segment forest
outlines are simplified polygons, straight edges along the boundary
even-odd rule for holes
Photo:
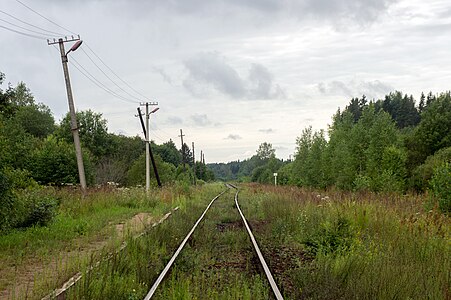
[[[335,113],[327,132],[323,130],[315,131],[310,127],[305,128],[296,139],[296,150],[293,161],[282,161],[276,157],[275,151],[270,143],[262,143],[254,156],[245,160],[225,163],[208,164],[218,179],[226,181],[233,180],[247,182],[274,183],[273,173],[278,172],[278,183],[282,185],[292,185],[322,189],[336,188],[347,191],[400,192],[429,192],[441,210],[447,212],[451,211],[451,96],[449,91],[436,95],[430,93],[421,95],[418,105],[413,97],[398,91],[386,95],[384,99],[368,101],[365,96],[351,99],[348,105]]]
[[[51,218],[53,208],[57,206],[56,202],[46,196],[37,195],[43,186],[67,186],[76,185],[79,181],[75,152],[70,126],[69,113],[57,124],[49,107],[35,100],[32,93],[22,81],[16,85],[6,84],[6,75],[0,72],[0,204],[3,208],[0,212],[0,230],[25,227],[39,223],[44,223]],[[82,146],[87,183],[91,186],[108,184],[108,182],[123,186],[145,185],[145,142],[138,136],[132,137],[108,133],[107,122],[100,113],[89,110],[76,112]],[[193,155],[188,145],[184,144],[182,149],[178,149],[173,141],[169,140],[161,145],[151,142],[151,146],[163,184],[179,183],[188,185],[194,182],[193,169],[195,169],[197,183],[214,180],[213,173],[207,169],[203,162],[197,161],[194,168]],[[151,177],[151,184],[157,185],[155,179]],[[185,163],[181,163],[183,156]]]

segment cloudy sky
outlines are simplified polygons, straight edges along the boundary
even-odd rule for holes
[[[77,33],[85,41],[78,51],[69,54],[70,68],[75,103],[78,110],[91,109],[104,115],[111,132],[134,136],[141,133],[139,120],[135,116],[139,101],[158,101],[160,110],[151,116],[151,137],[159,144],[171,139],[180,144],[178,136],[182,127],[186,143],[195,142],[196,150],[205,150],[207,162],[223,162],[250,157],[262,142],[272,142],[278,157],[287,158],[294,153],[296,138],[307,125],[317,129],[326,129],[338,107],[344,107],[351,98],[363,95],[376,99],[394,90],[400,90],[418,99],[422,91],[437,93],[451,89],[451,0],[273,0],[134,0],[63,1],[51,0],[0,0],[0,70],[13,85],[23,80],[33,93],[37,101],[49,105],[58,121],[68,111],[60,57],[57,51],[42,38]],[[24,36],[16,31],[35,36]]]

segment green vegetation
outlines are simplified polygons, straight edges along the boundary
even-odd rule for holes
[[[224,188],[218,184],[204,184],[216,179],[267,184],[273,183],[273,173],[278,172],[279,188],[250,184],[242,193],[240,201],[278,283],[287,299],[448,299],[450,294],[449,274],[451,251],[450,247],[451,177],[451,93],[422,95],[417,106],[413,97],[397,92],[391,93],[383,99],[368,102],[366,98],[353,98],[345,109],[337,111],[327,132],[305,128],[297,139],[294,160],[278,160],[271,144],[264,141],[251,158],[226,164],[206,164],[201,161],[193,162],[193,154],[186,143],[179,150],[173,141],[151,145],[164,187],[146,194],[135,186],[144,185],[144,144],[140,137],[129,137],[109,133],[106,120],[100,114],[90,110],[77,112],[87,180],[90,188],[85,196],[72,186],[78,184],[78,174],[68,114],[57,124],[48,106],[36,102],[30,90],[22,82],[0,91],[0,298],[40,298],[76,273],[84,270],[83,280],[67,296],[74,299],[141,299],[211,198]],[[158,290],[156,299],[269,299],[271,293],[234,206],[232,192],[217,201],[177,261],[174,268]],[[148,231],[150,223],[141,218],[143,214],[153,221],[175,206],[181,206],[176,216],[136,240],[136,233]],[[125,239],[128,246],[124,251],[116,251]],[[134,222],[141,224],[139,229],[127,225]],[[0,88],[6,78],[0,71]]]
[[[255,254],[234,204],[232,192],[228,192],[215,202],[177,259],[170,274],[156,291],[154,299],[268,299],[270,294],[269,285],[257,265],[258,259]],[[87,298],[92,299],[142,299],[167,262],[207,205],[210,200],[225,187],[217,185],[204,188],[175,216],[139,240],[129,240],[129,245],[126,250],[113,257],[110,261],[103,261],[99,267],[85,276],[83,281],[69,293],[69,299]]]
[[[47,188],[18,195],[22,203],[26,203],[29,211],[25,217],[17,217],[21,225],[18,229],[10,229],[7,234],[2,235],[0,241],[0,298],[7,293],[10,297],[15,293],[17,298],[21,299],[27,293],[32,299],[41,297],[58,287],[62,282],[82,269],[100,251],[115,251],[127,235],[135,235],[146,227],[151,225],[150,220],[156,221],[165,213],[177,206],[184,207],[192,196],[192,191],[181,184],[156,190],[147,195],[144,191],[136,189],[107,189],[93,190],[84,197],[72,189],[61,189]],[[22,277],[30,272],[34,276],[27,280]],[[138,213],[144,216],[136,219]]]
[[[419,196],[377,195],[373,193],[348,193],[333,191],[326,194],[321,194],[301,188],[249,185],[241,191],[239,201],[279,287],[286,299],[446,299],[449,295],[449,270],[451,266],[451,247],[449,243],[451,228],[449,218],[439,213],[425,209]],[[272,294],[234,204],[234,192],[229,191],[215,202],[175,262],[171,271],[156,291],[154,299],[270,299]],[[111,256],[109,260],[101,260],[100,266],[85,274],[82,280],[69,294],[69,299],[142,299],[214,194],[221,190],[218,186],[200,190],[186,205],[182,211],[141,239],[129,239],[127,249]]]
[[[56,124],[51,111],[46,105],[36,102],[30,90],[21,82],[15,87],[9,84],[5,90],[0,89],[0,169],[26,170],[31,178],[41,184],[58,186],[78,183],[78,172],[74,153],[69,114],[64,117],[59,124]],[[145,143],[138,137],[129,137],[113,134],[108,132],[107,122],[101,114],[88,110],[77,112],[77,118],[84,157],[86,176],[89,185],[102,184],[113,182],[123,186],[143,185],[145,181],[144,176],[137,176],[137,167],[142,160],[145,149]],[[177,149],[175,143],[171,140],[158,146],[153,141],[151,146],[156,157],[157,167],[162,169],[162,179],[164,184],[170,184],[175,181],[185,180],[193,183],[193,156],[188,146],[184,144],[181,150]],[[214,180],[212,172],[206,169],[203,163],[196,161],[196,178],[205,181]],[[187,167],[174,171],[182,163],[183,156]],[[0,72],[0,87],[5,79],[5,75]]]
[[[276,158],[271,144],[262,143],[256,154],[249,159],[225,164],[209,164],[208,166],[215,174],[216,178],[226,181],[231,180],[260,182],[270,184],[273,180],[272,172],[278,172],[279,184],[324,189],[334,187],[347,191],[398,192],[398,193],[430,191],[439,208],[444,212],[448,211],[450,180],[449,173],[443,165],[451,164],[451,93],[447,92],[439,95],[422,95],[418,107],[412,96],[403,95],[399,92],[389,94],[382,100],[368,102],[364,95],[361,99],[353,98],[343,111],[339,109],[333,118],[327,134],[322,130],[314,132],[312,127],[305,128],[296,140],[297,146],[294,161],[283,161]],[[434,173],[440,174],[435,180],[431,181]],[[262,149],[269,154],[262,156]]]

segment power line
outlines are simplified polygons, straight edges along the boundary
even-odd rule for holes
[[[66,31],[76,35],[76,33],[62,26],[51,20],[35,10],[30,7],[19,0],[17,0],[15,1],[19,3],[31,11],[43,18],[49,22],[62,29]]]
[[[113,91],[111,90],[107,87],[100,81],[88,71],[79,63],[73,58],[72,57],[70,62],[72,66],[73,66],[83,75],[100,88],[104,90],[106,92],[120,100],[127,102],[136,104],[138,102],[130,100],[122,96],[117,94]],[[85,71],[83,73],[82,69],[83,70]]]
[[[15,27],[31,32],[37,34],[42,35],[44,37],[46,36],[41,32],[30,29],[16,24],[12,23],[1,18],[0,17],[0,21],[1,21]],[[55,36],[54,34],[53,36]]]
[[[102,74],[106,77],[116,86],[122,91],[131,97],[139,101],[143,100],[141,99],[136,97],[125,90],[120,86],[107,74],[102,69],[99,65],[95,63],[95,62],[87,52],[82,48],[81,49],[82,51],[88,58],[97,68]]]
[[[131,103],[136,103],[136,101],[133,101],[121,96],[121,95],[116,94],[115,92],[111,90],[100,81],[80,64],[76,59],[72,57],[70,62],[69,63],[74,67],[84,76],[94,84],[105,91],[106,92],[119,99],[120,100]],[[57,52],[58,50],[54,44],[53,46]]]
[[[104,84],[93,75],[74,58],[72,57],[69,63],[73,66],[84,76],[97,86],[113,96],[123,101],[136,104],[136,101],[131,100],[120,95],[111,90]],[[58,50],[55,45],[53,45],[54,49],[58,51]]]
[[[44,32],[49,33],[53,35],[55,35],[59,36],[64,35],[58,32],[50,31],[35,25],[24,21],[19,18],[15,17],[15,16],[8,13],[2,10],[0,10],[0,13],[2,13],[22,23],[40,30]]]
[[[105,63],[94,51],[91,47],[85,43],[88,48],[101,63],[115,76],[128,87],[136,93],[145,99],[148,98],[135,89],[129,84],[124,80]],[[98,69],[115,85],[123,92],[132,98],[141,101],[141,99],[135,96],[124,89],[119,85],[98,65],[86,51],[82,47],[82,50],[85,54]],[[90,75],[95,82],[96,80],[96,85],[101,85],[104,90],[118,98],[125,101],[135,103],[135,101],[132,101],[120,95],[108,88],[79,64],[79,67],[85,70],[88,75],[82,73],[86,77],[92,81]],[[26,8],[49,22],[62,29],[73,34],[77,34],[72,31],[58,24],[19,0],[15,0]],[[3,13],[23,23],[36,28],[52,34],[53,37],[56,34],[61,37],[60,33],[47,30],[29,23],[25,22],[14,16],[10,14],[0,10]],[[28,36],[41,39],[41,37],[26,33],[15,30],[4,26],[0,27],[14,32]],[[7,21],[3,20],[13,26],[27,30],[34,33],[43,34],[42,33],[23,27],[14,24]],[[78,67],[77,69],[81,71]]]
[[[135,89],[129,84],[124,80],[101,59],[88,44],[85,43],[86,46],[101,63],[114,75],[122,82],[137,94],[142,97],[146,99],[147,99],[147,97]]]
[[[20,34],[26,36],[42,40],[45,40],[46,38],[42,36],[39,36],[23,32],[17,30],[1,25],[0,24],[0,28],[6,29],[6,30]]]

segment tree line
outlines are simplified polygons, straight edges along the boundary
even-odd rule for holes
[[[310,127],[305,128],[296,140],[296,149],[293,161],[283,161],[276,158],[273,151],[270,157],[263,158],[260,153],[261,148],[271,148],[271,144],[263,143],[255,155],[249,159],[222,164],[208,164],[217,177],[224,180],[255,181],[266,183],[273,183],[273,172],[278,172],[279,184],[285,184],[324,189],[335,187],[345,190],[360,191],[366,190],[377,192],[430,192],[440,199],[439,204],[443,210],[449,211],[451,206],[451,177],[450,173],[451,155],[451,93],[447,92],[436,95],[423,93],[417,106],[414,98],[397,91],[386,95],[383,99],[368,101],[365,96],[351,99],[348,105],[343,110],[339,109],[332,118],[332,123],[329,127],[327,133],[323,130],[315,131]]]
[[[51,219],[51,207],[55,207],[55,201],[44,195],[39,196],[39,191],[42,186],[52,186],[75,185],[79,183],[78,172],[69,114],[68,114],[57,124],[49,107],[36,101],[32,93],[22,81],[16,85],[8,84],[4,87],[5,75],[0,72],[0,207],[0,233],[2,229],[26,226]],[[107,122],[102,115],[91,110],[77,112],[80,138],[82,146],[86,177],[89,186],[114,182],[122,186],[130,186],[145,185],[145,142],[138,136],[131,137],[108,132]],[[194,169],[193,154],[186,144],[179,150],[173,141],[170,140],[162,144],[150,142],[163,185],[175,183],[186,185],[214,180],[214,175],[202,162],[196,161]],[[156,187],[156,182],[153,177],[151,181]]]

